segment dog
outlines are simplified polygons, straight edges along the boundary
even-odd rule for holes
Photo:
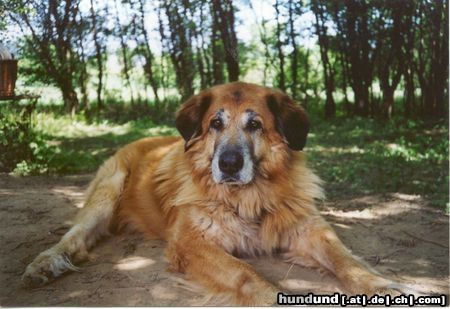
[[[275,303],[279,289],[238,258],[244,256],[276,255],[287,261],[304,266],[324,269],[334,274],[348,293],[368,295],[401,291],[404,286],[377,273],[351,254],[316,208],[316,201],[324,198],[321,181],[307,166],[304,149],[309,129],[309,121],[306,112],[288,96],[281,91],[243,82],[235,82],[212,87],[193,96],[182,105],[176,116],[176,126],[182,137],[143,138],[122,148],[102,165],[87,190],[85,205],[78,214],[72,227],[55,246],[41,253],[27,267],[21,280],[27,285],[43,285],[67,271],[76,269],[75,263],[83,260],[99,238],[107,234],[111,227],[127,227],[141,232],[153,239],[164,239],[167,243],[165,254],[171,269],[182,273],[205,288],[208,293],[222,297],[227,303],[237,305],[269,305]]]

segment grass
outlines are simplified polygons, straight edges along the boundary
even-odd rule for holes
[[[339,118],[329,121],[313,116],[311,133],[305,150],[308,154],[310,164],[325,182],[326,191],[329,198],[347,198],[351,196],[395,192],[421,196],[432,205],[448,211],[449,155],[448,126],[446,122],[429,123],[400,119],[396,119],[386,123],[360,118]],[[34,146],[43,163],[36,168],[26,161],[20,162],[16,167],[16,173],[23,174],[42,172],[56,174],[90,173],[95,171],[102,162],[120,147],[127,143],[143,137],[177,134],[169,119],[164,120],[165,125],[156,124],[147,117],[138,115],[126,123],[122,118],[102,116],[97,118],[87,115],[78,115],[72,119],[59,113],[39,110],[34,116],[34,126],[41,142]],[[45,151],[39,152],[43,142]]]
[[[448,166],[449,151],[448,128],[447,123],[425,123],[399,119],[386,123],[361,118],[343,119],[337,119],[330,121],[315,121],[308,146],[309,160],[311,165],[325,181],[327,195],[332,198],[366,194],[399,192],[424,197],[433,205],[443,209],[448,208],[449,186]]]
[[[50,173],[63,174],[94,172],[104,160],[113,154],[120,147],[132,141],[145,137],[169,135],[177,134],[175,129],[166,125],[155,125],[152,121],[147,119],[133,120],[123,124],[118,124],[104,120],[100,122],[89,123],[84,117],[80,117],[73,119],[67,116],[57,116],[52,113],[40,113],[35,117],[36,126],[36,130],[42,133],[50,145],[54,146],[57,153],[49,163],[48,169]]]

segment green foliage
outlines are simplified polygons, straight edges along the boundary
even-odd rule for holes
[[[68,116],[52,112],[46,113],[41,111],[36,117],[36,131],[44,136],[48,144],[55,145],[60,150],[57,155],[47,162],[47,170],[53,174],[63,174],[93,172],[109,157],[119,148],[130,142],[144,137],[176,134],[176,130],[165,125],[157,125],[149,118],[144,117],[142,118],[119,123],[117,121],[106,119],[104,115],[100,117],[92,119],[88,119],[85,115],[78,115],[72,118]],[[118,120],[125,120],[121,118]]]
[[[49,145],[43,135],[33,130],[31,123],[31,119],[25,108],[13,108],[3,103],[0,107],[0,171],[12,171],[24,175],[47,172],[47,166],[58,152],[57,148]]]
[[[25,85],[37,85],[41,84],[46,85],[54,85],[55,82],[47,72],[44,66],[42,59],[40,59],[36,52],[36,48],[32,45],[30,41],[23,37],[19,43],[18,41],[18,48],[20,51],[20,59],[18,67],[18,74]],[[54,48],[49,47],[52,54],[52,57],[56,57],[54,50]]]
[[[90,122],[107,121],[111,121],[115,123],[122,124],[131,120],[150,119],[155,123],[160,124],[166,124],[170,125],[174,123],[174,115],[180,104],[180,99],[177,97],[167,97],[161,102],[150,101],[143,99],[135,100],[135,104],[126,104],[114,97],[114,94],[110,94],[105,99],[105,107],[99,111],[94,101],[91,109],[85,111],[86,120]]]
[[[414,195],[419,195],[430,200],[431,204],[444,209],[448,201],[449,194],[448,187],[448,162],[449,154],[448,127],[446,123],[427,123],[401,119],[396,119],[388,123],[383,123],[360,118],[350,119],[339,118],[331,122],[313,121],[315,125],[312,130],[313,134],[308,148],[309,160],[326,182],[327,194],[333,197],[347,197],[354,194],[382,193],[399,192]]]
[[[331,121],[325,121],[312,112],[312,129],[306,151],[311,165],[325,181],[327,196],[334,198],[347,198],[354,195],[401,193],[419,196],[442,209],[448,206],[448,164],[449,150],[448,127],[446,122],[423,122],[397,118],[389,122],[381,122],[360,118],[347,119],[340,117]],[[60,174],[94,172],[105,159],[112,155],[121,146],[143,137],[178,134],[173,127],[172,111],[180,103],[175,99],[156,108],[153,103],[146,106],[142,103],[133,106],[115,101],[108,101],[107,108],[99,114],[78,114],[71,118],[55,110],[51,112],[49,107],[41,107],[34,117],[35,124],[34,129],[30,130],[29,123],[20,112],[2,109],[0,125],[1,156],[2,170],[23,174],[49,173]],[[163,120],[159,122],[153,121],[158,118]]]

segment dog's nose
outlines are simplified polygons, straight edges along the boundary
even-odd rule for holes
[[[225,151],[220,155],[219,162],[219,167],[222,172],[228,175],[232,175],[236,173],[242,169],[243,165],[243,156],[237,151]]]

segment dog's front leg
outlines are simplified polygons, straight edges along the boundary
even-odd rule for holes
[[[372,295],[376,293],[396,293],[396,291],[403,291],[406,287],[381,276],[355,256],[345,247],[329,224],[321,217],[321,216],[317,215],[307,219],[307,220],[288,232],[288,236],[291,240],[286,258],[292,262],[307,266],[322,267],[335,274],[347,291],[353,294],[361,294]]]
[[[104,163],[98,172],[96,177],[91,183],[86,194],[86,201],[84,206],[75,218],[73,227],[67,232],[57,244],[41,253],[27,266],[23,275],[22,280],[26,286],[39,286],[47,283],[53,279],[70,270],[78,270],[71,262],[87,258],[87,252],[101,236],[108,234],[108,229],[113,218],[115,209],[118,204],[126,176],[126,170],[116,157],[112,157]]]
[[[213,298],[226,304],[250,306],[271,305],[275,303],[278,291],[278,289],[262,277],[248,264],[243,261],[236,258],[226,252],[218,245],[213,242],[208,240],[203,233],[189,222],[187,212],[185,214],[177,216],[180,218],[171,229],[166,255],[172,269],[186,274],[187,278],[199,283],[204,287]]]

